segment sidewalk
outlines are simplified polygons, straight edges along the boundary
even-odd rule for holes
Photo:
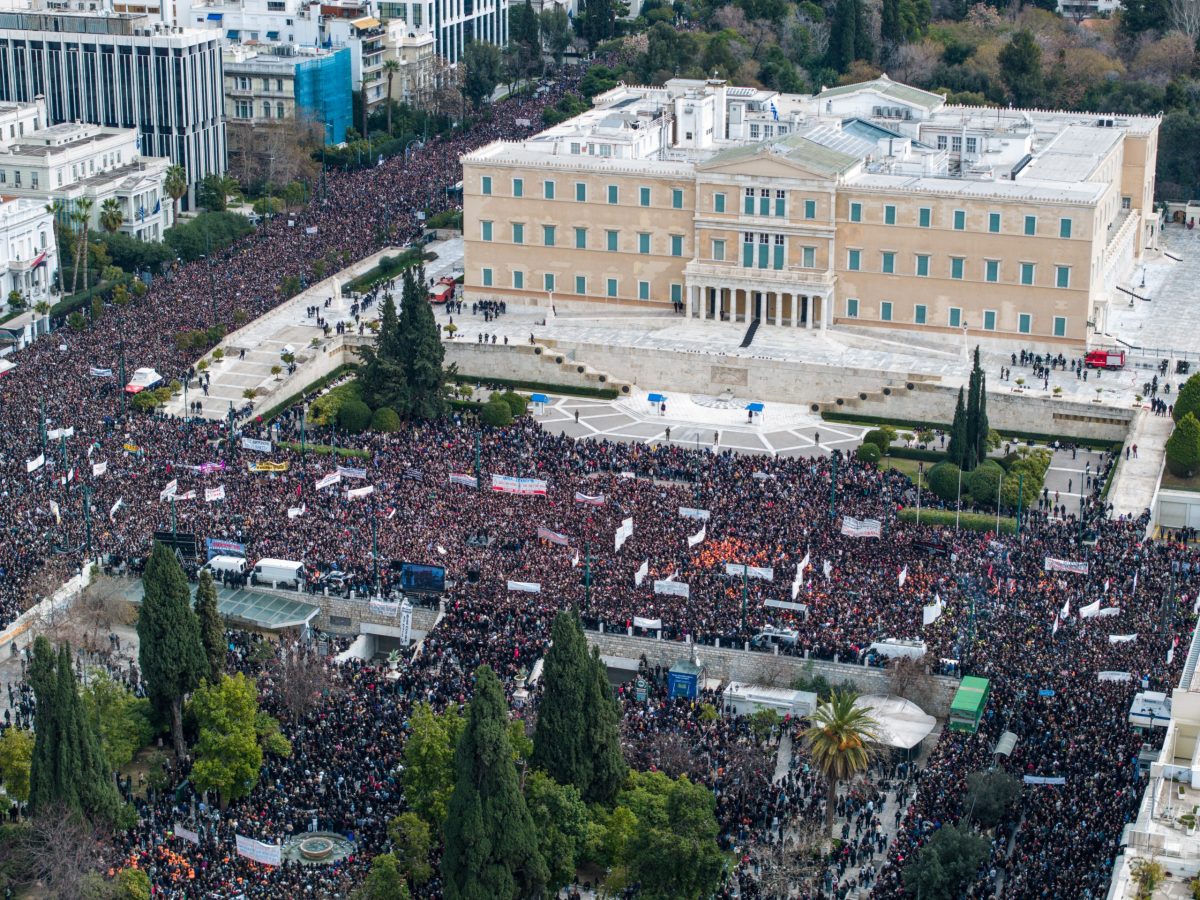
[[[1160,479],[1165,457],[1165,444],[1173,429],[1173,420],[1168,416],[1155,416],[1144,409],[1135,420],[1126,442],[1126,447],[1138,446],[1138,456],[1134,457],[1131,450],[1129,459],[1120,459],[1108,499],[1113,506],[1114,515],[1119,516],[1125,514],[1136,516],[1151,506]]]

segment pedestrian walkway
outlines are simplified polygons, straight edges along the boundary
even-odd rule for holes
[[[1129,458],[1121,457],[1108,497],[1115,515],[1139,515],[1153,504],[1153,499],[1159,483],[1165,459],[1165,444],[1173,428],[1173,420],[1168,416],[1156,416],[1144,409],[1136,418],[1125,445],[1130,450]],[[1133,446],[1137,446],[1137,455],[1133,455]]]

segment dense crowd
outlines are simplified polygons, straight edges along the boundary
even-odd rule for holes
[[[591,628],[637,629],[634,619],[660,620],[663,639],[744,642],[770,626],[795,633],[789,652],[858,662],[883,638],[924,639],[932,660],[993,679],[993,694],[978,735],[943,734],[927,766],[894,790],[861,787],[838,803],[847,819],[846,841],[818,875],[814,894],[843,897],[853,882],[896,897],[902,868],[933,830],[962,816],[966,776],[987,765],[1001,731],[1020,737],[1006,768],[1019,775],[1063,776],[1067,785],[1027,787],[1019,827],[1000,831],[971,896],[1093,898],[1103,891],[1123,827],[1143,790],[1134,764],[1141,741],[1125,721],[1136,688],[1168,689],[1178,676],[1194,620],[1196,552],[1184,544],[1146,540],[1146,519],[1109,519],[1095,497],[1083,511],[1032,512],[1020,539],[906,524],[895,513],[916,499],[908,478],[843,459],[767,459],[672,446],[628,445],[551,436],[529,421],[483,434],[452,420],[391,434],[338,438],[365,453],[366,477],[315,489],[334,466],[329,457],[275,448],[269,459],[290,464],[285,472],[248,471],[263,455],[226,440],[225,424],[121,414],[117,389],[89,369],[149,366],[184,376],[192,362],[174,346],[175,332],[258,314],[277,303],[285,276],[313,278],[312,261],[332,253],[349,259],[417,236],[416,211],[441,209],[460,174],[459,155],[490,139],[519,137],[544,107],[575,87],[569,74],[536,99],[513,100],[486,123],[366,172],[330,175],[327,194],[289,220],[279,217],[211,262],[185,265],[131,307],[109,310],[90,330],[61,333],[26,350],[0,385],[0,569],[0,625],[9,623],[33,598],[34,576],[55,555],[78,563],[85,550],[129,559],[146,553],[152,531],[172,529],[246,544],[248,556],[302,560],[311,572],[346,571],[349,589],[371,589],[380,561],[385,591],[395,588],[390,560],[445,566],[450,583],[443,619],[393,682],[371,663],[326,664],[336,691],[304,716],[289,718],[270,670],[259,670],[237,634],[231,638],[230,664],[259,674],[266,707],[282,716],[294,755],[269,761],[251,797],[222,811],[187,795],[155,795],[140,806],[140,825],[121,836],[115,865],[131,859],[149,870],[160,893],[174,897],[345,896],[386,841],[386,821],[405,807],[397,776],[408,714],[417,700],[443,707],[469,701],[474,667],[488,662],[510,688],[542,656],[555,612],[575,604]],[[754,848],[786,840],[800,824],[823,816],[824,792],[798,746],[780,775],[769,750],[738,716],[709,717],[700,705],[667,700],[656,682],[644,703],[623,693],[628,756],[639,765],[680,766],[678,746],[696,752],[688,770],[716,791],[723,846],[739,852],[742,896],[755,895]],[[271,841],[308,828],[315,817],[320,827],[352,835],[360,851],[335,867],[265,869],[232,853],[233,832]],[[545,496],[513,496],[488,490],[491,473],[546,480]],[[883,539],[846,537],[839,528],[844,515],[880,520]],[[38,468],[40,403],[49,429],[74,428],[64,442],[51,441]],[[900,833],[877,868],[881,817],[895,813]],[[166,836],[177,819],[198,826],[200,848]],[[773,580],[728,577],[729,562],[772,569]],[[1087,575],[1046,571],[1046,556],[1088,563]],[[480,489],[449,482],[451,473],[475,474],[478,438]],[[1080,609],[1098,600],[1117,614],[1080,619]],[[655,581],[687,584],[688,596],[655,592]],[[924,627],[922,609],[937,600],[945,612]],[[537,539],[539,526],[566,537],[567,546]],[[262,440],[275,434],[249,421],[241,433]],[[632,518],[633,534],[618,550],[615,533]],[[509,590],[509,581],[540,585],[537,593]],[[173,509],[159,495],[177,479]],[[350,499],[347,489],[374,487],[366,499]],[[205,503],[205,490],[220,487],[225,499]],[[680,515],[680,507],[707,511],[706,520]],[[423,893],[438,896],[436,876]],[[13,698],[24,717],[28,698]]]

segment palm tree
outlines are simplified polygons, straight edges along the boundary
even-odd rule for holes
[[[120,201],[113,196],[104,200],[101,205],[100,218],[100,223],[103,229],[110,234],[116,232],[124,222],[124,214]]]
[[[55,199],[46,205],[45,209],[54,219],[54,227],[56,234],[59,227],[59,220],[63,213],[65,207],[61,200]],[[62,273],[61,266],[56,266],[56,272],[58,281],[59,295],[63,294]]]
[[[89,243],[88,239],[90,224],[90,217],[94,202],[91,198],[83,197],[76,201],[73,219],[79,229],[78,246],[75,263],[75,270],[77,274],[81,256],[83,265],[83,287],[86,291],[88,284]],[[75,288],[73,282],[73,293]]]
[[[858,705],[854,693],[833,691],[829,701],[818,708],[811,718],[812,724],[803,736],[812,756],[814,766],[826,777],[827,785],[826,827],[833,828],[838,785],[866,769],[875,750],[878,724],[867,708]]]
[[[391,58],[384,61],[382,67],[387,76],[386,119],[388,136],[392,136],[392,109],[393,103],[392,94],[394,77],[401,67],[397,59]]]
[[[172,165],[166,171],[163,188],[172,199],[173,205],[173,220],[177,220],[179,215],[179,201],[188,192],[188,183],[186,170],[181,165]]]

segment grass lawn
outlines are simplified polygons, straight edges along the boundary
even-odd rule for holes
[[[1161,486],[1168,489],[1200,492],[1200,476],[1195,476],[1191,478],[1181,478],[1172,474],[1167,470],[1164,469],[1162,477]]]
[[[880,464],[889,469],[893,469],[901,472],[907,475],[915,484],[918,480],[919,475],[918,466],[924,465],[926,473],[932,464],[924,463],[914,460],[885,457],[880,460]],[[926,487],[923,478],[920,487]]]

